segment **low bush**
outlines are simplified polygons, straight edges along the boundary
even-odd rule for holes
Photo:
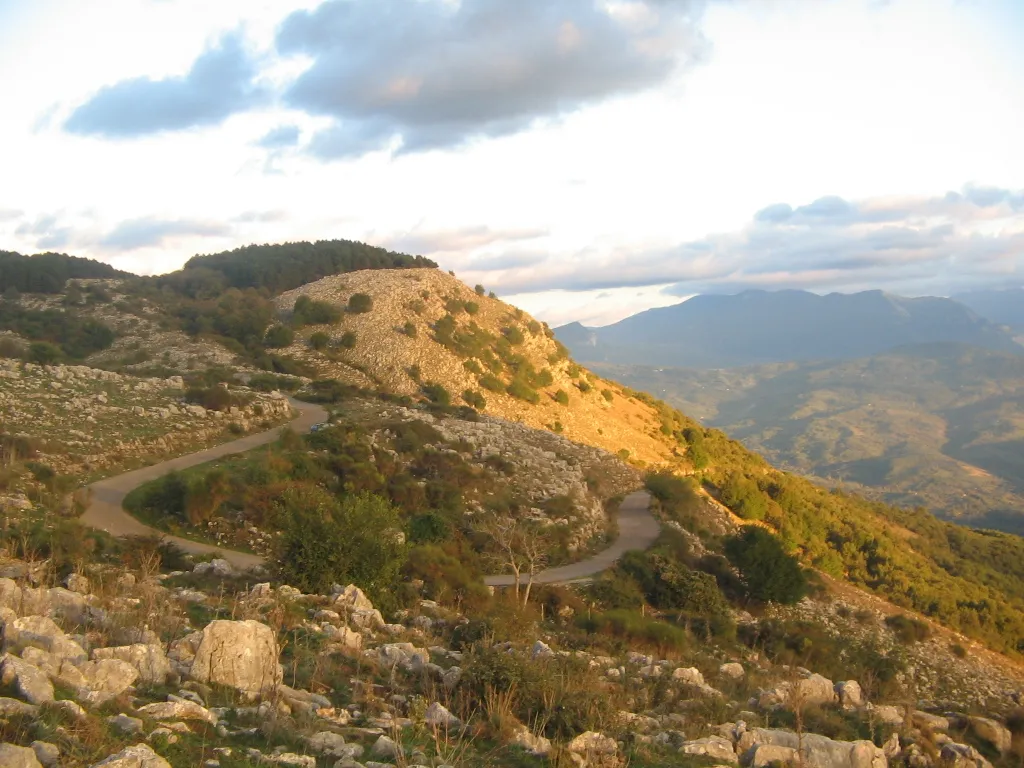
[[[370,295],[363,293],[356,293],[350,297],[347,305],[347,309],[350,313],[359,314],[370,312],[373,307],[373,301]]]
[[[904,614],[898,614],[885,618],[885,624],[896,636],[900,642],[906,645],[927,640],[931,635],[931,629],[926,622]]]

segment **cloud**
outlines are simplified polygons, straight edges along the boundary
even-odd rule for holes
[[[674,72],[701,59],[706,47],[696,28],[704,0],[631,0],[609,4],[588,0],[462,0],[459,4],[440,0],[375,0],[371,2],[327,0],[314,9],[294,12],[281,24],[276,41],[279,53],[312,58],[312,64],[284,91],[286,105],[316,115],[333,118],[334,124],[314,136],[307,150],[320,158],[343,158],[396,147],[405,152],[455,147],[476,138],[502,136],[525,129],[539,119],[557,118],[588,105],[651,88],[665,81]]]
[[[521,229],[493,230],[485,225],[448,230],[428,231],[414,231],[385,240],[386,247],[402,252],[424,255],[447,253],[465,253],[501,242],[515,242],[540,238],[548,234],[544,229]]]
[[[284,149],[297,146],[300,136],[300,130],[298,126],[292,125],[282,125],[271,130],[262,137],[257,143],[258,146],[267,149]]]
[[[22,211],[16,209],[0,208],[0,223],[19,219],[23,215]]]
[[[241,35],[235,33],[226,36],[199,57],[186,75],[156,80],[146,77],[135,78],[104,87],[72,113],[64,125],[65,130],[75,134],[108,138],[131,138],[162,132],[217,125],[234,113],[254,108],[266,100],[268,94],[256,85],[257,64],[245,49]]]
[[[503,264],[500,253],[493,256],[494,264],[469,262],[472,277],[493,284],[505,294],[546,290],[586,291],[671,284],[670,294],[682,296],[709,292],[728,293],[754,287],[825,289],[879,288],[947,294],[966,285],[1004,284],[1008,279],[1024,285],[1024,193],[1007,189],[966,187],[962,191],[931,198],[881,198],[852,201],[828,195],[796,208],[783,202],[760,209],[744,229],[659,248],[596,247],[518,265],[513,258]]]
[[[103,248],[115,251],[128,251],[146,247],[154,247],[163,245],[169,240],[182,237],[200,237],[223,236],[231,233],[231,228],[224,224],[212,222],[185,219],[169,220],[147,217],[121,222],[100,239],[99,245]]]
[[[62,249],[71,243],[73,238],[73,232],[72,228],[61,223],[60,215],[55,214],[40,215],[32,221],[23,221],[15,230],[15,235],[32,239],[36,249],[44,251]]]
[[[232,221],[239,223],[275,223],[285,221],[289,219],[289,214],[283,210],[253,210],[249,211],[245,211],[232,218]]]

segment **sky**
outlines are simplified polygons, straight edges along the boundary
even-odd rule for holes
[[[98,259],[144,275],[172,271],[192,256],[254,243],[346,238],[430,257],[471,285],[479,283],[554,325],[576,320],[596,326],[700,293],[789,288],[826,292],[880,288],[907,295],[946,295],[971,288],[1024,286],[1024,3],[1019,0],[216,0],[0,0],[0,250],[65,252]]]

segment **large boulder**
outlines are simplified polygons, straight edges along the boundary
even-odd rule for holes
[[[125,748],[120,752],[96,764],[91,768],[172,768],[171,764],[156,753],[147,744],[139,744]]]
[[[334,605],[343,609],[347,608],[349,613],[353,611],[373,611],[374,607],[372,603],[362,590],[354,585],[350,584],[337,592]]]
[[[144,682],[156,684],[163,684],[172,671],[170,663],[161,646],[142,644],[129,645],[95,649],[92,654],[94,660],[115,659],[128,663],[138,672],[139,679]]]
[[[801,737],[789,731],[762,729],[753,729],[744,733],[740,739],[739,745],[744,751],[742,760],[744,764],[756,765],[758,749],[766,745],[795,751],[799,750],[805,764],[811,768],[887,768],[888,762],[882,750],[869,741],[846,742],[833,740],[817,734],[805,734]],[[768,752],[762,752],[759,759],[764,760]]]
[[[836,683],[835,688],[835,692],[839,699],[840,704],[843,709],[856,709],[862,707],[864,703],[864,698],[862,689],[859,683],[854,680],[849,680]]]
[[[570,757],[579,768],[605,768],[619,765],[618,754],[618,746],[615,740],[598,732],[588,731],[574,738],[567,747]]]
[[[22,697],[31,704],[38,705],[54,701],[54,688],[45,672],[19,658],[6,654],[0,661],[0,680],[4,685],[13,686]]]
[[[4,743],[0,745],[0,766],[7,768],[43,768],[37,757],[36,753],[30,748]]]
[[[797,750],[793,748],[768,744],[760,744],[753,747],[749,752],[744,755],[744,765],[754,768],[767,768],[778,765],[785,766],[796,765],[800,763]]]
[[[551,741],[545,737],[533,733],[524,725],[520,724],[513,734],[509,743],[513,745],[518,746],[530,754],[536,756],[545,757],[550,753],[552,746]]]
[[[968,745],[949,742],[941,747],[940,758],[945,766],[952,768],[992,768],[991,763],[978,752],[975,748]]]
[[[240,621],[217,620],[205,626],[190,672],[192,678],[202,682],[225,685],[251,695],[257,695],[271,692],[282,682],[283,672],[278,660],[279,650],[274,631],[268,626],[252,620]]]
[[[24,616],[4,624],[4,649],[8,651],[20,651],[28,647],[35,647],[52,654],[60,660],[69,662],[76,665],[85,662],[88,657],[82,647],[69,638],[50,618],[42,616]]]
[[[172,701],[158,702],[143,706],[137,710],[138,714],[156,720],[199,720],[215,725],[219,722],[217,716],[209,710],[194,702],[182,699],[177,699]]]
[[[108,700],[124,692],[135,682],[139,674],[137,670],[126,662],[116,659],[102,659],[98,661],[88,662],[81,667],[90,695],[87,695],[86,700],[93,703],[100,703]]]
[[[970,727],[977,737],[987,742],[997,749],[1000,753],[1005,754],[1011,749],[1012,735],[1006,727],[992,719],[972,715],[969,719]]]
[[[719,762],[737,764],[739,761],[731,741],[721,736],[711,736],[686,742],[680,749],[680,753],[684,754],[709,757]]]

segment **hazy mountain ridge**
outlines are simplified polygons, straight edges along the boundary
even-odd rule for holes
[[[879,291],[820,296],[803,290],[776,291],[749,291],[735,295],[702,295],[673,306],[648,310],[602,328],[587,328],[576,323],[556,329],[556,335],[583,362],[702,368],[722,368],[790,361],[857,358],[872,355],[903,345],[938,342],[960,342],[997,350],[1024,352],[1010,333],[953,300],[935,297],[907,298]]]
[[[955,343],[903,347],[885,354],[856,360],[776,364],[723,370],[706,370],[595,365],[600,372],[663,398],[708,425],[718,427],[777,464],[832,484],[837,482],[903,505],[925,505],[936,513],[962,522],[1021,533],[1024,527],[1024,357]]]

